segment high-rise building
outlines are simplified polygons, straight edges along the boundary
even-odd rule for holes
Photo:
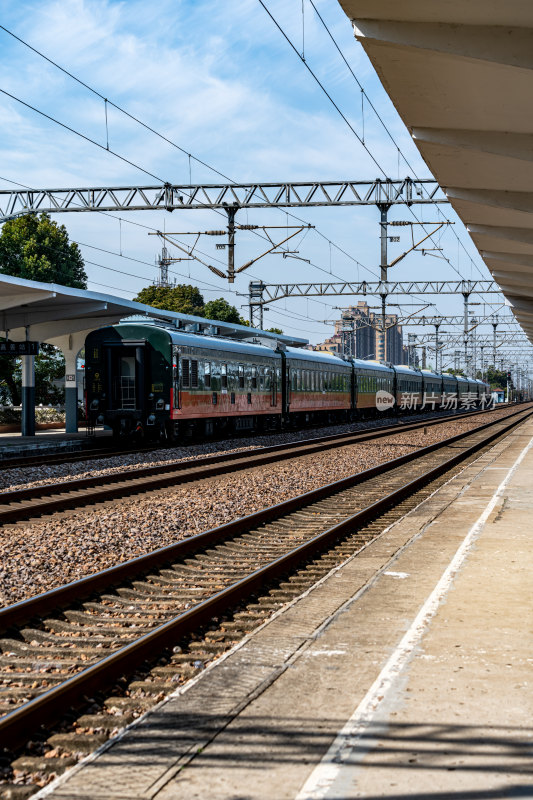
[[[342,310],[341,319],[335,322],[335,333],[321,344],[315,346],[315,350],[324,350],[361,359],[387,361],[394,363],[405,363],[402,328],[397,323],[397,315],[389,313],[386,317],[386,334],[383,338],[381,330],[382,321],[381,314],[371,311],[365,301],[358,301],[357,306],[352,306]],[[386,346],[384,353],[384,338]]]

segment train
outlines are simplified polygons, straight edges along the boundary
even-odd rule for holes
[[[381,363],[289,346],[277,338],[246,341],[180,330],[167,322],[143,318],[122,321],[116,325],[98,329],[88,334],[85,346],[85,385],[88,426],[104,425],[111,428],[116,439],[136,437],[171,442],[243,432],[258,432],[345,422],[378,415],[426,410],[437,412],[449,408],[475,408],[488,406],[491,397],[489,386],[479,380],[400,365]]]

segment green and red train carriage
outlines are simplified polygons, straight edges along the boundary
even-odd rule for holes
[[[481,382],[381,363],[341,358],[332,354],[287,346],[273,339],[266,344],[187,332],[163,322],[143,319],[127,321],[91,332],[86,339],[86,389],[88,417],[91,423],[109,425],[118,437],[139,434],[156,439],[175,440],[192,436],[206,437],[224,432],[274,430],[311,424],[329,424],[377,414],[380,408],[394,407],[400,410],[407,394],[413,398],[412,410],[421,409],[425,395],[438,395],[435,411],[444,403],[444,393],[461,392],[475,393],[477,404],[488,402],[489,387]]]

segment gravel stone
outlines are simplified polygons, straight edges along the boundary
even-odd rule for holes
[[[500,409],[482,417],[448,422],[416,432],[398,432],[383,438],[254,468],[159,491],[150,495],[129,498],[95,509],[85,509],[37,523],[0,528],[0,605],[8,605],[133,558],[331,482],[468,430],[507,414],[506,410]],[[178,457],[193,458],[224,449],[255,449],[260,439],[212,443],[142,455],[136,464],[157,463]],[[279,438],[294,441],[298,435],[291,433],[268,438],[268,444]],[[31,483],[30,473],[35,467],[26,467],[24,477]],[[61,465],[52,467],[55,481]],[[334,433],[353,426],[335,426]],[[66,467],[70,470],[83,467],[75,463]],[[309,438],[310,432],[306,430],[300,438]],[[93,464],[92,475],[101,468]],[[124,466],[114,466],[108,469],[118,470]]]

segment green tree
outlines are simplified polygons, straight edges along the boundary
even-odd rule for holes
[[[490,385],[492,389],[506,389],[507,381],[507,372],[498,370],[493,366],[489,366],[486,371],[486,380]]]
[[[50,219],[49,214],[28,214],[4,223],[0,237],[0,272],[21,278],[49,283],[55,283],[76,288],[86,288],[87,282],[83,259],[77,244],[70,243],[65,226],[59,225]]]
[[[275,327],[272,327],[265,330],[268,332],[270,332],[281,335],[283,334],[283,330]]]
[[[52,405],[64,402],[64,390],[56,385],[54,381],[64,378],[65,372],[65,362],[64,357],[60,350],[51,344],[41,343],[39,353],[35,358],[35,404]],[[8,385],[8,393],[14,405],[20,405],[21,399],[21,360],[10,359],[14,364],[12,379]]]
[[[135,301],[158,308],[196,316],[203,316],[204,304],[204,299],[198,288],[191,285],[180,284],[170,287],[152,285],[144,288],[134,299]]]
[[[237,324],[245,325],[249,324],[240,315],[236,307],[231,305],[228,301],[223,298],[216,299],[206,303],[203,310],[203,316],[208,319],[217,320]]]
[[[0,236],[0,272],[25,279],[57,284],[78,288],[86,288],[87,282],[83,259],[77,244],[70,242],[65,226],[56,224],[47,214],[28,214],[4,223]],[[43,403],[58,402],[62,394],[52,382],[64,374],[64,359],[56,349],[49,345],[42,345],[40,354],[36,358],[36,400]],[[21,401],[21,385],[20,362],[12,358],[0,357],[0,396],[3,402],[19,405]]]
[[[449,368],[443,372],[454,375],[465,376],[465,372],[461,369],[457,369]]]

